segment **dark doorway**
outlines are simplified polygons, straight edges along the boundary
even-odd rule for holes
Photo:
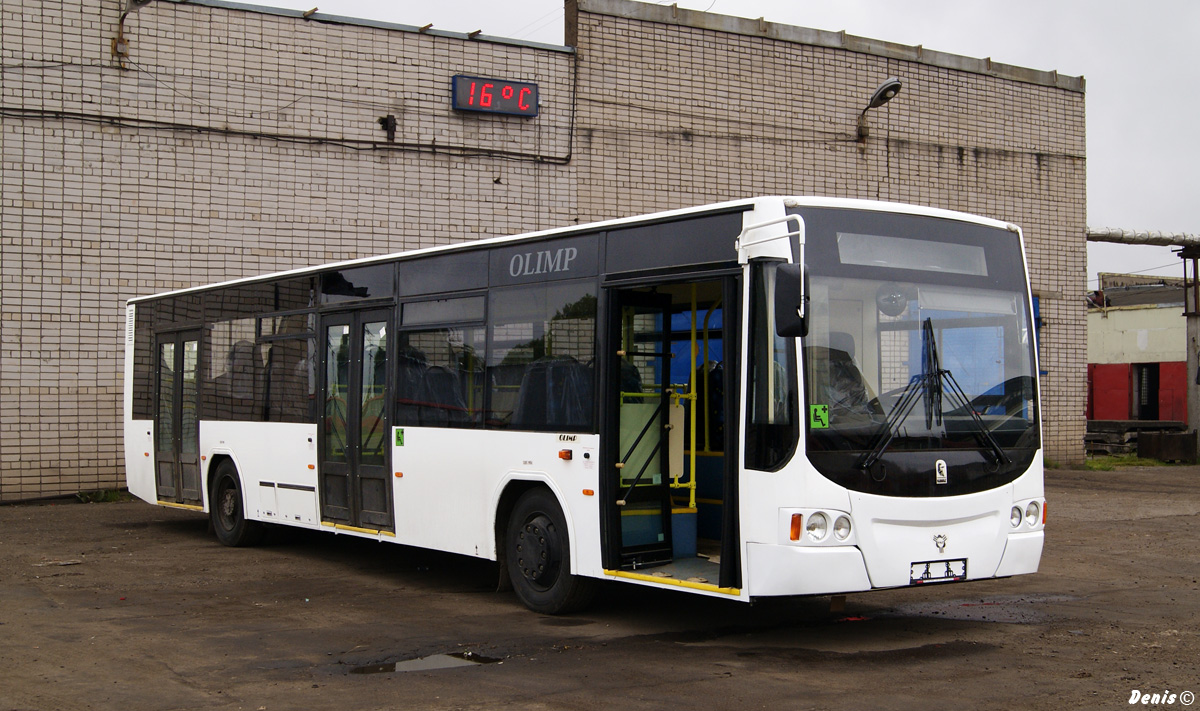
[[[1134,392],[1133,415],[1135,420],[1159,420],[1159,398],[1160,376],[1159,363],[1147,363],[1145,364],[1133,364]]]

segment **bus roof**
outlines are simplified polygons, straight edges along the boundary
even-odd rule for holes
[[[1020,231],[1013,224],[993,219],[955,211],[893,202],[813,196],[761,196],[653,213],[511,235],[474,240],[328,263],[179,289],[131,298],[126,302],[131,304],[163,298],[245,284],[317,273],[332,269],[341,269],[415,258],[442,253],[481,249],[523,241],[535,241],[544,239],[672,220],[677,218],[740,210],[751,210],[772,202],[780,202],[784,208],[797,207],[820,207],[896,213],[948,219],[1015,231]]]

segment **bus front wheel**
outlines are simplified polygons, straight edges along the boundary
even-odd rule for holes
[[[244,514],[244,505],[240,481],[236,467],[231,460],[226,459],[219,464],[213,482],[210,501],[210,519],[217,538],[223,545],[236,547],[257,545],[261,541],[265,533],[265,528],[260,522],[247,520]]]
[[[561,614],[579,610],[586,606],[594,595],[596,581],[571,574],[569,538],[562,510],[553,494],[545,488],[539,487],[524,493],[515,504],[509,519],[506,538],[506,564],[513,587],[519,598],[530,610],[545,614]]]

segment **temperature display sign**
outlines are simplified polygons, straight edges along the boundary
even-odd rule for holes
[[[455,110],[505,114],[533,117],[538,114],[538,85],[533,83],[462,75],[455,75],[452,79],[452,103]]]

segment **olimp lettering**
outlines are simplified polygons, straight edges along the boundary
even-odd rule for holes
[[[570,246],[553,251],[545,251],[516,254],[510,260],[509,272],[511,277],[528,276],[552,272],[569,271],[571,262],[577,257],[578,249]]]

